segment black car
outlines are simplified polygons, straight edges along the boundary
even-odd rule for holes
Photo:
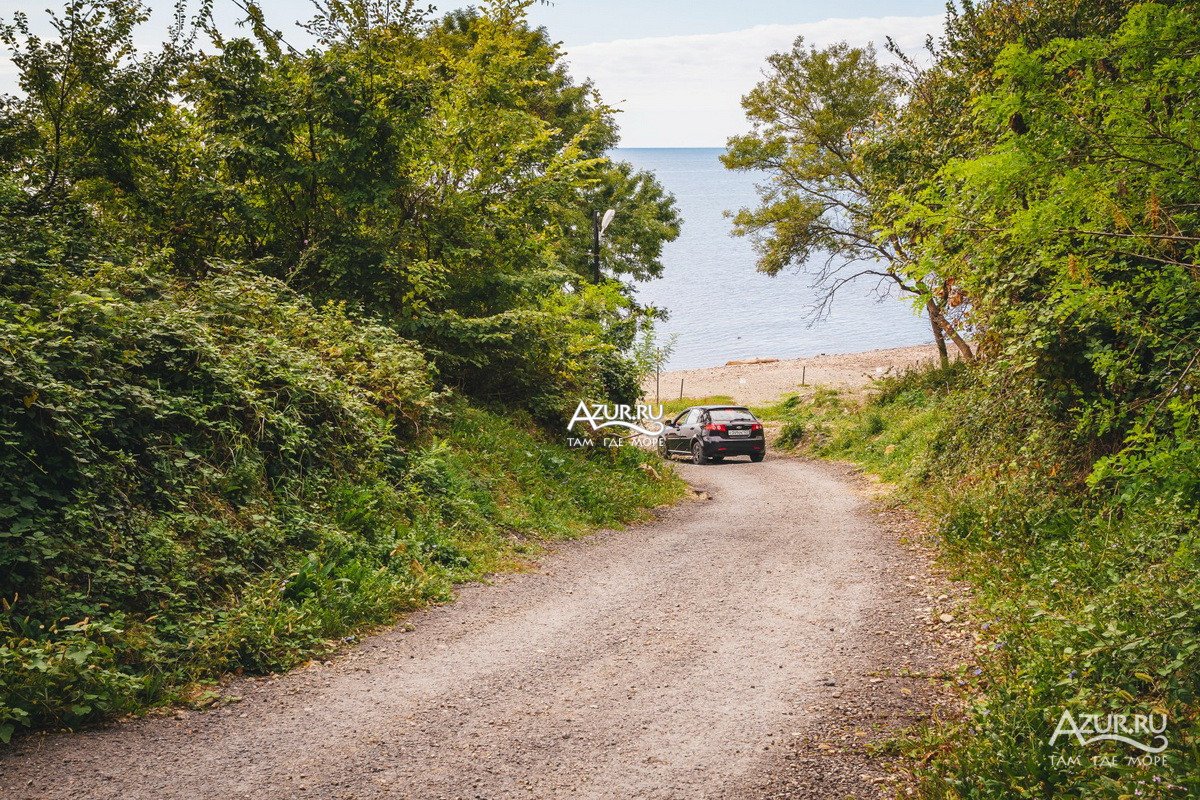
[[[754,462],[761,462],[765,456],[765,437],[762,425],[746,407],[719,405],[706,405],[688,408],[666,424],[658,445],[660,454],[667,458],[677,455],[690,455],[695,464],[705,464],[710,461],[719,462],[728,456],[747,455]]]

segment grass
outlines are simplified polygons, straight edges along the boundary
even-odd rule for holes
[[[1200,796],[1200,555],[1196,499],[1168,491],[1165,478],[1132,505],[1123,503],[1120,488],[1089,489],[1067,465],[1064,437],[1047,436],[1035,414],[991,417],[965,368],[916,372],[877,384],[866,399],[820,390],[810,400],[792,396],[758,413],[780,423],[779,444],[819,457],[852,461],[896,486],[896,498],[918,512],[939,533],[944,567],[974,585],[976,662],[966,673],[965,716],[957,723],[913,731],[893,744],[910,755],[923,798],[1176,798]],[[1146,764],[1128,759],[1143,753],[1113,742],[1082,747],[1072,740],[1052,747],[1048,741],[1064,709],[1076,714],[1167,714],[1170,746]]]
[[[945,415],[944,398],[922,392],[911,392],[885,401],[865,401],[861,397],[832,389],[818,388],[810,398],[793,395],[776,404],[754,409],[756,414],[766,420],[779,422],[780,426],[775,445],[787,449],[800,449],[820,457],[853,461],[890,482],[904,484],[919,483],[927,477],[927,464],[924,456],[937,435]]]

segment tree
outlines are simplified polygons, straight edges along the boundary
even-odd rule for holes
[[[767,75],[742,101],[753,132],[731,138],[723,162],[729,169],[765,171],[771,178],[760,190],[761,205],[755,209],[742,209],[734,215],[735,234],[755,236],[760,270],[773,275],[788,267],[810,271],[823,292],[816,311],[826,308],[840,288],[862,276],[874,276],[919,299],[927,312],[944,361],[947,357],[942,337],[951,338],[964,360],[973,360],[974,352],[949,319],[950,290],[940,285],[900,234],[880,234],[882,213],[892,187],[886,179],[887,134],[900,109],[903,84],[896,70],[879,64],[873,47],[853,48],[843,42],[824,49],[807,48],[799,38],[790,51],[769,57]]]
[[[250,37],[225,38],[200,14],[215,49],[197,52],[180,5],[168,44],[148,54],[134,49],[134,33],[148,16],[138,0],[72,0],[53,21],[58,38],[41,40],[20,14],[0,32],[21,72],[22,96],[6,99],[0,111],[0,158],[6,171],[0,229],[18,231],[24,248],[49,251],[69,220],[75,250],[95,241],[109,259],[147,255],[182,278],[203,279],[230,261],[251,266],[316,302],[344,303],[352,314],[378,319],[420,344],[435,362],[441,381],[472,395],[530,407],[548,419],[585,396],[629,399],[635,335],[653,320],[621,279],[658,276],[662,243],[678,235],[679,221],[673,199],[654,178],[606,157],[618,138],[613,114],[589,83],[572,80],[557,45],[525,18],[529,0],[499,0],[437,20],[411,2],[356,0],[320,3],[308,26],[317,44],[301,52],[278,34],[254,0],[244,2]],[[620,214],[605,240],[606,285],[589,292],[590,215],[610,206]],[[41,226],[21,222],[54,218],[55,236],[33,235]],[[20,285],[34,291],[42,277],[29,272]],[[55,258],[58,270],[85,260]]]
[[[583,201],[570,215],[572,236],[565,242],[564,261],[579,275],[591,279],[593,244],[591,234],[594,216],[611,208],[617,212],[613,222],[602,238],[601,257],[603,268],[614,278],[628,277],[639,281],[661,276],[663,267],[661,260],[663,245],[677,238],[682,223],[672,195],[665,190],[652,173],[638,170],[628,163],[606,160],[598,165],[588,186],[582,193]]]
[[[0,24],[0,42],[8,49],[19,74],[20,97],[5,97],[0,105],[0,150],[4,166],[25,191],[17,203],[23,215],[53,215],[61,221],[71,218],[102,230],[95,235],[115,241],[127,241],[130,217],[143,218],[159,212],[163,194],[156,189],[165,173],[163,131],[174,125],[179,113],[170,100],[176,79],[189,61],[195,30],[187,25],[182,2],[177,3],[167,39],[156,52],[139,52],[134,45],[134,31],[149,18],[145,6],[136,0],[73,0],[48,20],[56,36],[43,37],[33,33],[26,15],[16,12],[11,22]]]
[[[1193,10],[1148,3],[1133,8],[1117,30],[1075,39],[1055,39],[1038,48],[1012,43],[999,52],[992,73],[994,86],[976,97],[972,122],[979,132],[969,155],[946,161],[919,199],[923,226],[941,233],[926,244],[931,258],[945,264],[970,251],[961,272],[983,321],[995,334],[1005,367],[1039,385],[1062,415],[1090,408],[1082,426],[1112,438],[1107,446],[1115,447],[1141,410],[1184,398],[1197,362],[1194,331],[1200,322],[1192,292],[1200,275],[1196,209],[1200,207],[1196,102],[1185,90],[1198,68],[1194,54],[1200,43]]]
[[[581,175],[578,197],[557,209],[553,223],[562,232],[560,260],[582,280],[592,280],[592,228],[594,214],[616,209],[619,220],[604,235],[601,257],[605,271],[613,277],[643,280],[662,275],[661,246],[677,237],[681,223],[674,201],[651,172],[634,170],[631,164],[612,160],[607,154],[619,142],[614,110],[603,103],[590,80],[574,81],[561,57],[560,51],[545,29],[515,28],[512,34],[522,42],[523,53],[548,65],[522,89],[528,108],[551,127],[551,135],[557,146],[576,146],[581,157],[594,160]],[[434,45],[464,54],[477,43],[482,30],[479,10],[471,9],[450,12],[429,34]]]
[[[444,383],[480,397],[533,406],[550,418],[557,404],[573,408],[581,395],[628,397],[635,334],[653,319],[621,279],[658,276],[662,244],[679,233],[674,200],[653,177],[606,157],[618,138],[613,114],[589,83],[572,80],[558,46],[526,20],[527,0],[499,0],[437,20],[411,2],[355,0],[321,3],[308,26],[317,44],[301,52],[274,30],[255,0],[243,2],[251,37],[225,38],[200,16],[215,49],[198,52],[179,6],[169,42],[156,52],[137,52],[133,34],[148,16],[138,0],[72,0],[54,22],[58,38],[41,40],[20,15],[0,31],[20,71],[24,96],[7,99],[0,112],[0,159],[19,191],[4,191],[2,229],[33,230],[19,220],[44,219],[50,203],[81,229],[74,242],[100,241],[108,257],[148,254],[181,276],[200,280],[226,262],[246,263],[315,301],[345,303],[352,313],[381,320],[429,352]],[[620,214],[605,239],[606,287],[588,293],[591,215],[608,207]],[[581,325],[563,325],[568,315],[580,316]]]

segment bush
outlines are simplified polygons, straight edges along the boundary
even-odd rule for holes
[[[351,318],[340,306],[313,307],[276,281],[229,267],[191,283],[157,276],[154,269],[100,265],[75,278],[61,276],[19,302],[0,297],[0,511],[0,738],[7,740],[16,728],[72,725],[182,697],[191,685],[231,670],[263,671],[287,668],[328,649],[346,634],[393,619],[397,612],[450,597],[453,584],[505,566],[541,538],[573,535],[592,526],[620,523],[680,493],[678,478],[647,481],[639,452],[580,454],[550,443],[528,417],[492,415],[432,391],[429,370],[419,350],[387,328]]]
[[[897,483],[902,496],[939,528],[947,564],[976,587],[978,668],[968,674],[968,711],[961,723],[918,736],[913,755],[923,777],[920,793],[927,798],[1192,796],[1200,792],[1200,763],[1197,680],[1200,669],[1200,587],[1196,537],[1200,524],[1194,455],[1199,442],[1192,407],[1182,400],[1163,405],[1172,435],[1135,433],[1117,454],[1093,460],[1091,444],[1037,389],[986,368],[917,371],[881,383],[877,395],[848,414],[822,403],[786,403],[771,412],[787,421],[784,431],[804,425],[829,431],[827,437],[805,441],[815,454],[852,460]],[[1170,745],[1160,765],[1148,768],[1127,764],[1124,749],[1049,747],[1048,740],[1065,708],[1077,713],[1166,713]],[[1051,756],[1083,755],[1081,766],[1055,767]],[[1117,768],[1091,762],[1091,755],[1116,755]]]

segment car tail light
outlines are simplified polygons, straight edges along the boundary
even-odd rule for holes
[[[753,432],[763,431],[763,424],[755,422],[751,425],[750,430]]]
[[[705,424],[704,429],[708,431],[714,431],[723,433],[727,431],[727,426],[723,424],[710,423],[706,425]]]

